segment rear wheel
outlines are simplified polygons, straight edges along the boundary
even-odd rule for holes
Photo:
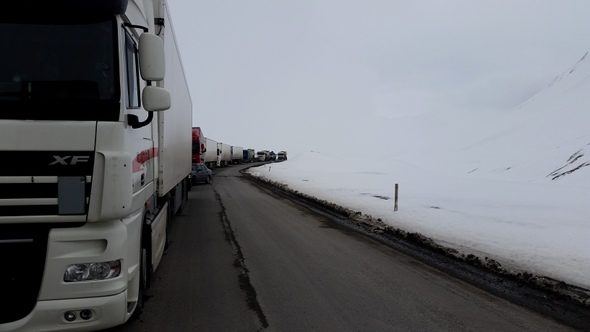
[[[168,205],[167,206],[166,215],[167,213],[166,220],[166,237],[164,251],[165,254],[170,245],[170,238],[168,235],[170,234],[170,230],[172,226],[172,223],[175,217],[174,205],[175,199],[173,195],[169,194],[167,200]]]
[[[174,213],[177,215],[181,214],[185,207],[188,201],[188,189],[190,181],[189,179],[186,179],[181,182],[180,187],[181,185],[180,195],[181,199],[180,201],[180,205],[177,212]]]

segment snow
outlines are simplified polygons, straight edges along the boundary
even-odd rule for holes
[[[365,114],[371,125],[371,136],[352,138],[348,150],[310,151],[291,156],[288,161],[250,169],[251,174],[286,184],[292,189],[365,213],[403,230],[422,233],[442,245],[457,249],[461,252],[495,259],[506,268],[522,270],[557,279],[585,288],[590,288],[590,132],[590,63],[585,54],[580,61],[522,104],[512,108],[467,110],[433,106],[425,112],[407,114],[401,111],[392,116]],[[393,212],[393,188],[399,183],[399,211]]]

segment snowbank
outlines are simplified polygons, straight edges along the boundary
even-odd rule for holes
[[[590,65],[584,56],[579,62],[526,102],[514,109],[501,112],[463,112],[425,113],[420,116],[382,120],[367,148],[340,155],[333,153],[312,151],[294,156],[287,162],[271,164],[249,170],[251,174],[286,184],[293,189],[370,215],[403,230],[422,233],[440,244],[483,257],[496,258],[504,267],[527,271],[561,280],[585,288],[590,288],[590,164]],[[400,185],[399,212],[393,212],[393,189],[396,182]]]

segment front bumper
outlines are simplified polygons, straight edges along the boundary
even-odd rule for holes
[[[26,317],[18,321],[5,324],[0,324],[0,331],[77,331],[81,330],[88,331],[104,329],[124,323],[128,318],[128,314],[126,314],[127,298],[127,291],[115,295],[103,297],[59,300],[39,301],[33,311]],[[78,312],[85,309],[93,311],[92,319],[84,320],[77,315],[77,319],[72,322],[65,321],[64,314],[68,311],[73,311]]]
[[[137,287],[139,283],[139,249],[141,229],[142,211],[138,212],[126,218],[86,224],[80,227],[54,228],[49,232],[45,265],[39,293],[35,306],[29,314],[18,320],[0,324],[0,331],[39,331],[90,330],[101,329],[124,323],[129,317],[127,309],[128,303],[137,301]],[[113,279],[94,281],[64,282],[63,278],[66,267],[73,264],[112,261],[121,259],[121,274]],[[65,321],[64,314],[68,311],[77,311],[77,319],[72,322]],[[80,317],[80,310],[91,310],[92,318],[84,320]],[[10,305],[6,301],[2,305]]]

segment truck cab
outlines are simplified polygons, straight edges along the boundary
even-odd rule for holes
[[[283,161],[287,160],[287,152],[285,151],[279,151],[277,155],[277,160],[279,161]]]
[[[266,161],[270,160],[270,152],[267,150],[261,150],[263,151],[258,151],[256,154],[256,160],[259,161]]]
[[[141,310],[143,289],[148,286],[150,273],[157,268],[164,250],[167,222],[183,203],[190,173],[190,128],[192,113],[190,101],[164,1],[117,0],[51,1],[18,0],[6,4],[0,19],[0,41],[4,46],[0,74],[0,168],[0,331],[24,330],[39,331],[100,329],[124,323],[133,313]],[[163,130],[169,126],[177,126],[175,136]],[[176,150],[165,149],[173,143]]]
[[[202,131],[200,127],[192,127],[192,164],[199,164],[204,163],[204,155],[207,149],[206,150],[205,140]]]

